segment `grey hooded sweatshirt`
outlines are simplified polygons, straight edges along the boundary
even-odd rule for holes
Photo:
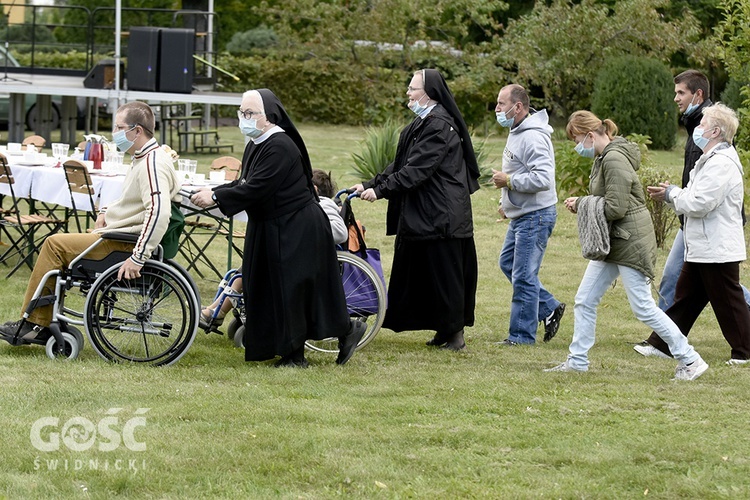
[[[510,176],[509,187],[502,188],[502,209],[508,218],[514,219],[535,211],[555,205],[558,201],[556,192],[554,151],[551,139],[552,130],[546,110],[536,112],[531,113],[517,126],[511,129],[503,154],[502,171]]]

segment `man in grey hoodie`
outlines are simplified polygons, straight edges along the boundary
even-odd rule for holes
[[[502,88],[498,95],[496,109],[497,121],[501,126],[511,128],[503,155],[502,171],[493,171],[493,182],[502,192],[500,213],[510,219],[499,261],[501,270],[511,282],[513,290],[508,338],[498,344],[508,346],[535,343],[538,323],[543,321],[545,329],[544,342],[549,341],[557,332],[566,306],[543,287],[538,276],[547,243],[556,222],[556,194],[554,150],[551,140],[552,128],[545,110],[537,111],[530,108],[528,94],[521,85],[512,84]]]

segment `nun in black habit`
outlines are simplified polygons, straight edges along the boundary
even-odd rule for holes
[[[463,327],[473,325],[478,268],[473,235],[472,209],[469,195],[478,189],[479,170],[467,126],[443,77],[437,70],[427,69],[415,72],[407,91],[410,109],[418,116],[401,132],[394,161],[383,172],[367,182],[354,186],[365,200],[388,199],[387,234],[396,234],[394,257],[388,292],[388,306],[383,326],[395,331],[416,330],[433,330],[437,333],[426,344],[457,351],[465,348]]]
[[[241,177],[236,181],[194,194],[190,199],[199,206],[216,205],[228,217],[245,210],[248,219],[242,268],[244,297],[247,315],[245,327],[245,360],[260,361],[282,356],[276,366],[308,366],[304,356],[304,342],[309,339],[319,340],[338,336],[340,351],[336,363],[345,364],[352,355],[365,330],[365,324],[349,320],[329,220],[320,206],[312,182],[312,169],[305,144],[279,100],[269,89],[246,91],[238,114],[240,130],[250,138],[243,155]]]

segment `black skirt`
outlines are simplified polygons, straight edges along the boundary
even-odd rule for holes
[[[410,241],[397,238],[388,292],[388,305],[383,326],[394,331],[432,330],[452,334],[466,326],[473,326],[478,272],[476,251],[473,238]]]

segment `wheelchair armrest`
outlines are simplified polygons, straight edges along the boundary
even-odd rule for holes
[[[102,239],[133,243],[137,242],[139,235],[135,233],[115,232],[105,232],[100,234]]]

